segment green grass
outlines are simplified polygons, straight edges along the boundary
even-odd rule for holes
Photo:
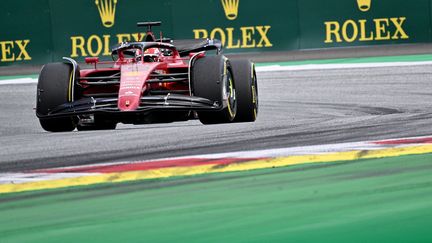
[[[244,172],[215,174],[178,178],[154,180],[38,192],[0,195],[0,242],[284,242],[432,242],[430,231],[432,224],[432,154],[340,163],[300,166]]]

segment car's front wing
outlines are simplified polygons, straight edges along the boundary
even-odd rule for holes
[[[133,111],[120,111],[118,107],[118,98],[102,98],[88,97],[82,98],[73,102],[62,104],[55,108],[46,115],[37,114],[38,118],[59,117],[64,117],[76,115],[103,113],[109,114],[110,113],[114,114],[121,113],[143,113],[155,111],[215,111],[223,109],[222,105],[204,98],[186,95],[171,94],[167,95],[154,95],[141,97],[139,107]]]

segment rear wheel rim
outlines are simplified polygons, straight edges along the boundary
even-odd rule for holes
[[[252,78],[252,83],[251,88],[252,94],[252,98],[254,117],[255,118],[257,117],[258,109],[258,92],[256,79],[256,75],[255,71],[253,71]]]
[[[234,82],[230,71],[228,69],[227,76],[226,88],[227,102],[227,106],[230,118],[232,119],[235,117],[237,109],[237,99],[236,95]]]

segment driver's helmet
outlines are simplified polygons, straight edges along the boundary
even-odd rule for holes
[[[159,48],[148,48],[150,49],[146,49],[144,53],[144,61],[147,62],[155,62],[160,53]]]

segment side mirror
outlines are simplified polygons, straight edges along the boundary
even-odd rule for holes
[[[86,57],[85,59],[85,63],[88,64],[97,64],[99,61],[99,57]]]

